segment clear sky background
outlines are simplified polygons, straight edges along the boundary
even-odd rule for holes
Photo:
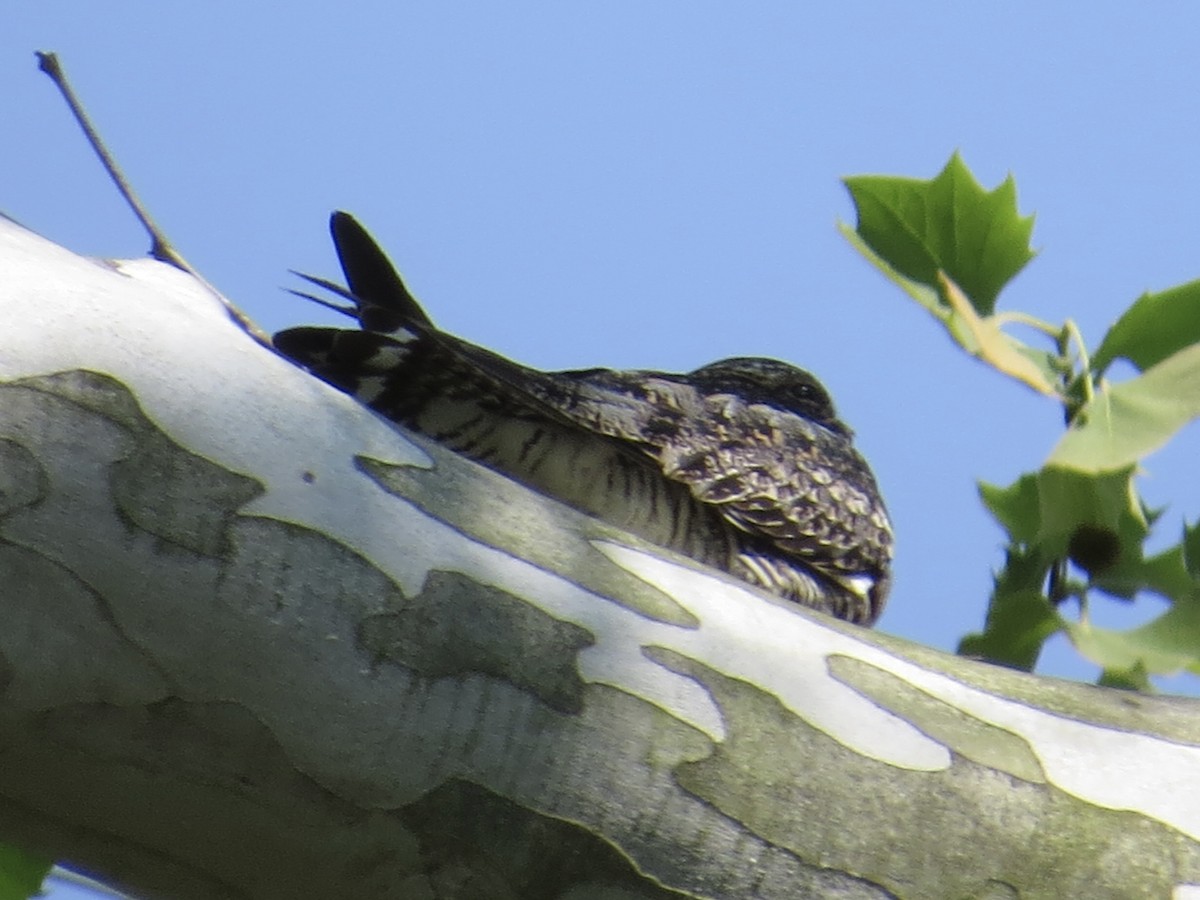
[[[325,222],[332,208],[352,211],[377,235],[440,326],[520,361],[545,368],[615,367],[685,370],[734,354],[775,356],[808,368],[824,380],[878,475],[898,533],[895,583],[880,629],[946,650],[981,623],[1002,537],[977,502],[975,479],[1004,484],[1041,463],[1062,428],[1059,408],[960,355],[934,323],[855,254],[834,228],[854,215],[840,178],[870,172],[932,178],[956,148],[987,188],[1014,173],[1022,213],[1037,213],[1033,244],[1042,252],[1001,297],[1000,305],[1056,321],[1072,316],[1094,348],[1109,323],[1138,295],[1200,277],[1199,207],[1200,19],[1193,4],[892,3],[718,3],[707,0],[587,3],[333,3],[73,4],[10,3],[0,35],[0,210],[78,253],[125,257],[143,254],[149,244],[94,160],[32,51],[56,50],[99,126],[159,222],[193,264],[267,329],[331,318],[283,292],[290,268],[338,276]],[[1200,437],[1195,426],[1151,460],[1143,492],[1153,504],[1171,504],[1158,530],[1175,541],[1183,518],[1200,517]],[[1097,674],[1065,645],[1053,644],[1040,671],[1089,680]],[[1131,609],[1100,602],[1100,622],[1131,622],[1162,609],[1151,600]],[[1169,689],[1196,692],[1196,679],[1175,679]]]

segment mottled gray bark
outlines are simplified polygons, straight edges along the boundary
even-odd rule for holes
[[[409,438],[253,342],[188,276],[156,262],[90,262],[0,220],[0,838],[54,856],[140,893],[177,897],[472,898],[1187,897],[1200,874],[1200,705],[1034,678],[962,660],[790,608],[562,508],[418,439]]]

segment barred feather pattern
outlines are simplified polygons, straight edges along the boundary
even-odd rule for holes
[[[873,624],[889,593],[893,532],[871,469],[853,446],[851,431],[837,418],[829,395],[813,375],[786,363],[762,358],[732,358],[684,374],[596,369],[547,373],[529,368],[436,329],[366,230],[345,213],[334,213],[331,228],[349,287],[302,276],[348,301],[345,306],[304,294],[357,320],[354,328],[299,327],[285,330],[274,337],[279,351],[330,384],[352,395],[382,415],[563,503],[780,596],[855,623]]]

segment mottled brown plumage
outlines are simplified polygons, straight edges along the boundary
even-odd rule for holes
[[[275,336],[278,350],[328,382],[357,397],[379,413],[564,503],[786,598],[857,623],[872,624],[882,609],[889,585],[893,534],[870,468],[852,446],[852,433],[836,416],[828,393],[811,374],[779,361],[757,358],[726,359],[686,374],[598,369],[547,373],[528,368],[438,330],[410,294],[384,254],[351,216],[337,212],[330,223],[349,290],[322,279],[308,279],[350,301],[348,307],[311,297],[356,319],[361,329],[294,327]]]

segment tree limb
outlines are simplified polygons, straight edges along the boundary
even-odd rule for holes
[[[1200,873],[1200,705],[1031,677],[949,656],[791,607],[577,514],[389,425],[258,345],[186,274],[153,260],[107,263],[80,258],[3,219],[0,241],[0,836],[143,893],[176,897],[582,898],[749,897],[1190,897]]]

